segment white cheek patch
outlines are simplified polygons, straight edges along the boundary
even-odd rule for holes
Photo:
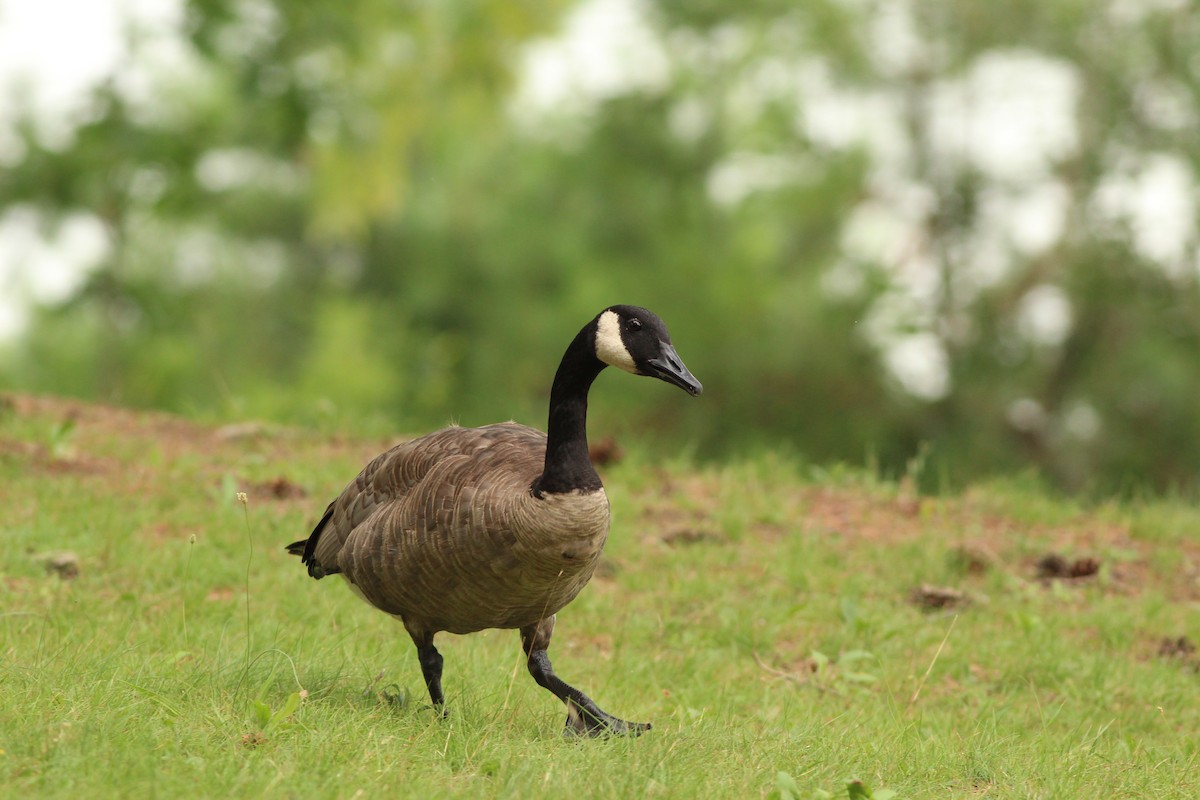
[[[639,374],[633,359],[621,338],[620,329],[620,321],[618,315],[612,311],[604,311],[599,318],[596,333],[596,355],[604,363],[617,367],[633,374]]]

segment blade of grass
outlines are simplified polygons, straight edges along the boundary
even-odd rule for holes
[[[908,709],[912,708],[918,699],[921,692],[936,663],[939,658],[958,619],[958,615],[955,615],[952,619],[950,624],[929,665],[922,677],[908,704]]]

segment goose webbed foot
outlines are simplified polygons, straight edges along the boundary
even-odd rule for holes
[[[579,693],[591,708],[577,706],[573,700],[567,700],[567,718],[563,736],[568,738],[578,736],[594,738],[611,735],[636,737],[652,727],[651,723],[636,723],[616,718],[600,709],[584,695]]]
[[[567,706],[567,718],[563,736],[583,736],[593,738],[612,735],[627,736],[637,736],[652,727],[650,723],[634,723],[617,718],[603,711],[585,694],[558,677],[553,670],[547,651],[554,624],[554,616],[521,629],[522,643],[528,659],[527,664],[530,674],[538,684],[552,693]]]

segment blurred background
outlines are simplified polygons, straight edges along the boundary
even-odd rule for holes
[[[1098,494],[1200,489],[1200,242],[1196,229],[1200,162],[1200,10],[1192,0],[623,0],[462,2],[213,0],[0,0],[0,385],[220,419],[248,417],[358,432],[422,432],[452,420],[468,426],[511,418],[541,427],[556,360],[579,327],[611,302],[647,305],[667,320],[680,353],[707,389],[698,401],[659,386],[602,376],[593,395],[592,437],[672,447],[706,460],[780,448],[815,465],[846,461],[898,475],[917,459],[925,490],[953,489],[983,476],[1020,471],[1067,490]]]

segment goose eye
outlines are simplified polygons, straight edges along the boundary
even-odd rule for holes
[[[642,324],[639,319],[635,318],[630,318],[627,322],[627,329],[634,331],[642,329]]]

